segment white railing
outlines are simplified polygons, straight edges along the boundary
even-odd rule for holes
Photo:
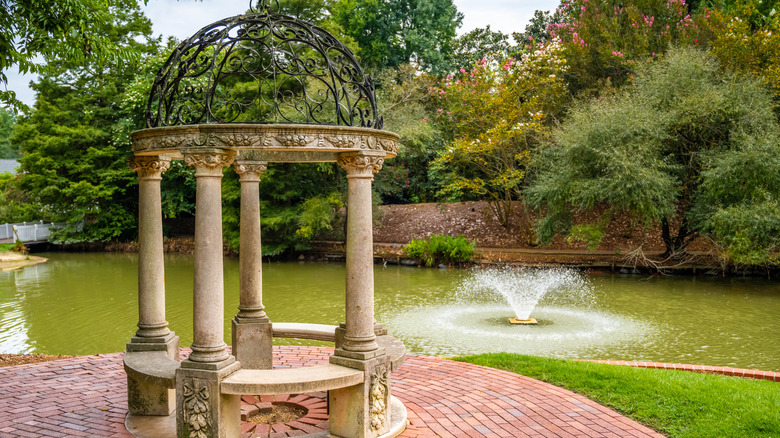
[[[9,224],[9,223],[0,225],[0,239],[13,239],[14,241],[19,240],[25,243],[30,242],[47,241],[51,233],[51,228],[57,226],[57,224],[51,223],[46,223],[41,222],[29,223],[26,222],[22,223]]]

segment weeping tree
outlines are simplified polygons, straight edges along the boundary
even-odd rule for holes
[[[694,238],[703,234],[714,238],[733,261],[751,265],[777,263],[777,249],[780,244],[780,217],[777,213],[780,200],[780,130],[772,112],[772,96],[758,81],[726,72],[706,53],[690,48],[676,48],[661,60],[640,66],[635,81],[612,97],[587,101],[574,106],[567,120],[553,134],[554,141],[539,154],[535,179],[527,193],[530,203],[546,212],[538,227],[539,237],[546,242],[559,233],[571,233],[573,213],[599,209],[627,215],[647,227],[660,222],[665,251],[662,257],[667,260],[679,259]],[[609,221],[586,225],[597,229]],[[587,234],[597,240],[603,233],[594,232]]]

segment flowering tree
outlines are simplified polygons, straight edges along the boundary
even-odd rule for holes
[[[566,79],[574,93],[591,89],[599,90],[611,86],[620,86],[631,76],[638,61],[659,56],[665,53],[671,44],[699,44],[699,27],[690,15],[684,0],[637,0],[629,2],[617,0],[571,0],[562,4],[556,15],[563,17],[560,22],[550,24],[548,30],[551,35],[559,37],[565,49],[569,68]]]
[[[780,3],[769,1],[760,2],[741,0],[737,0],[732,7],[722,10],[705,11],[703,20],[711,34],[709,38],[710,51],[724,66],[736,71],[753,75],[762,79],[769,88],[773,90],[775,102],[780,102]]]
[[[562,56],[560,40],[554,40],[547,44],[539,44],[530,49],[518,59],[509,58],[501,62],[488,62],[484,57],[469,70],[461,69],[458,74],[446,76],[434,91],[435,108],[432,120],[444,135],[447,147],[432,164],[431,170],[442,182],[443,186],[438,194],[447,200],[486,199],[501,224],[508,228],[512,215],[512,201],[519,199],[531,151],[548,133],[549,122],[560,106],[565,93],[565,85],[560,75],[566,71],[566,62]]]

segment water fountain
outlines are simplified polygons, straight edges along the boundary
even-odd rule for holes
[[[497,295],[507,303],[515,313],[515,317],[509,317],[509,323],[517,325],[535,325],[539,322],[531,317],[531,313],[543,297],[554,294],[564,294],[570,298],[577,298],[582,305],[586,302],[590,294],[590,288],[582,275],[575,271],[560,269],[536,269],[507,267],[503,268],[478,270],[462,284],[459,294],[465,298],[473,297],[474,294]]]
[[[463,273],[464,277],[449,296],[423,301],[398,310],[398,316],[386,319],[388,328],[403,338],[410,351],[424,351],[430,355],[451,356],[498,352],[505,352],[567,358],[578,357],[600,357],[623,347],[645,342],[654,331],[647,323],[622,315],[601,310],[595,300],[596,295],[586,275],[580,271],[557,268],[550,269],[506,267],[502,268],[479,269]],[[514,325],[507,318],[513,314],[519,320],[536,319],[536,324]]]

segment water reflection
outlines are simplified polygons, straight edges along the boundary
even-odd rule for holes
[[[455,291],[468,275],[467,271],[375,266],[377,319],[386,323],[391,332],[402,339],[413,353],[448,356],[489,351],[510,351],[559,357],[666,361],[780,370],[780,350],[775,339],[780,330],[780,283],[766,280],[606,275],[588,275],[593,288],[592,304],[585,310],[570,304],[541,301],[534,315],[541,323],[536,328],[504,325],[504,317],[513,315],[509,305],[463,300]],[[90,354],[121,351],[134,332],[137,321],[137,257],[133,254],[73,254],[49,253],[50,262],[0,274],[0,353]],[[264,302],[272,321],[335,324],[344,319],[344,266],[340,264],[264,263]],[[191,344],[192,284],[192,256],[166,255],[166,316],[184,345]],[[225,335],[229,343],[230,321],[238,305],[238,259],[225,258]]]

